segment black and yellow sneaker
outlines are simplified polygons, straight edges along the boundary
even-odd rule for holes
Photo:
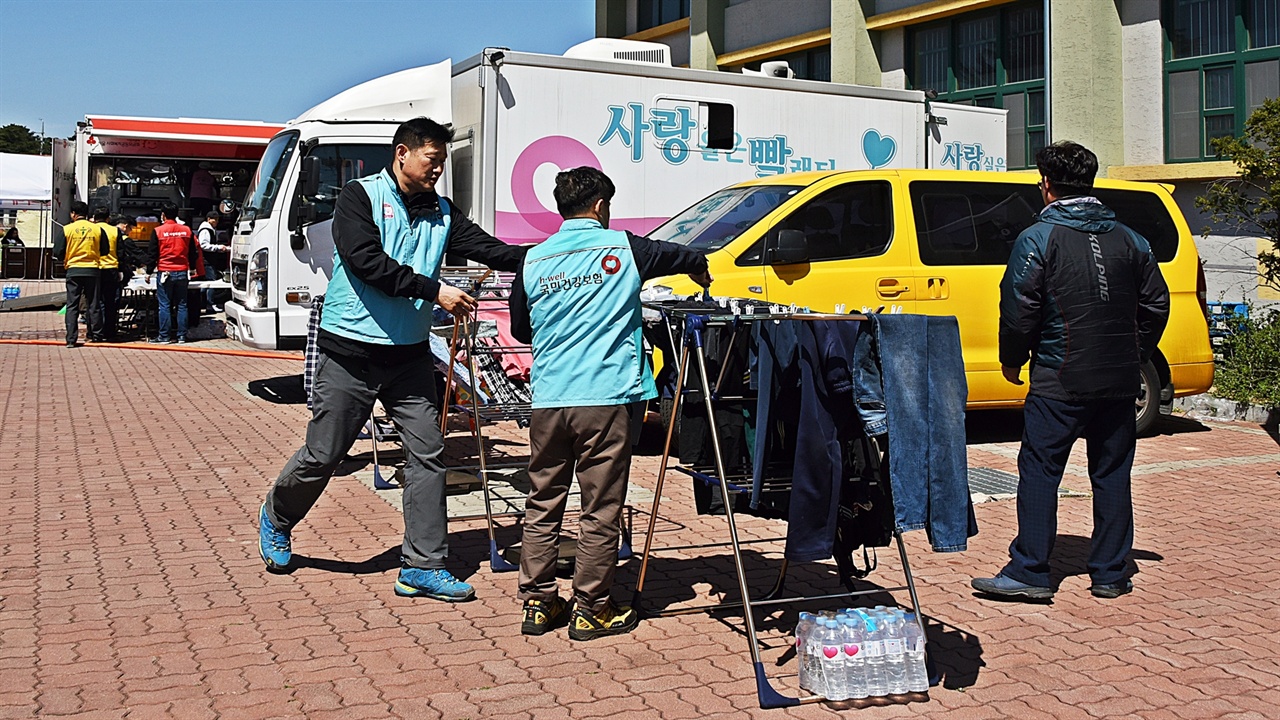
[[[567,624],[570,616],[569,605],[565,600],[557,597],[550,600],[529,599],[524,602],[521,629],[523,635],[542,635],[553,629]]]
[[[579,607],[574,610],[569,630],[569,636],[572,640],[585,641],[607,636],[627,634],[638,626],[640,618],[637,612],[630,606],[614,606],[611,601],[599,613],[593,613],[588,609]]]

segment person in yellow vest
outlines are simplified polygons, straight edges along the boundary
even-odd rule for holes
[[[88,336],[91,341],[103,335],[102,317],[97,301],[100,256],[111,253],[110,241],[103,228],[87,219],[89,214],[88,205],[82,201],[73,201],[70,208],[71,222],[63,227],[63,233],[54,241],[53,256],[62,260],[66,275],[66,304],[65,323],[67,348],[77,347],[81,298],[88,299]]]
[[[108,253],[99,257],[99,266],[98,307],[102,317],[102,334],[96,341],[109,342],[116,342],[120,290],[122,279],[118,260],[120,233],[118,228],[110,222],[110,210],[104,206],[99,206],[94,209],[94,221],[107,235],[110,248]]]

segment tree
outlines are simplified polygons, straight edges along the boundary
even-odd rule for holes
[[[51,150],[51,139],[45,138],[42,145],[42,139],[25,126],[17,124],[8,124],[0,128],[0,152],[19,154],[48,154]]]
[[[1206,195],[1195,198],[1197,209],[1210,214],[1213,222],[1229,227],[1241,234],[1257,235],[1270,242],[1272,250],[1258,253],[1259,270],[1262,282],[1272,288],[1280,290],[1280,97],[1265,101],[1247,120],[1242,137],[1226,137],[1214,139],[1211,143],[1214,150],[1237,165],[1240,172],[1238,177],[1222,179],[1211,184]]]

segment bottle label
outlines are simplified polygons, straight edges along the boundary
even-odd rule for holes
[[[841,651],[839,646],[823,646],[823,654],[828,659],[835,659]]]
[[[922,636],[916,638],[914,642],[914,653],[923,653],[925,649],[925,638]]]
[[[843,647],[845,655],[852,658],[858,655],[862,651],[858,644],[851,644],[845,643]]]
[[[884,650],[887,655],[901,655],[904,651],[904,644],[902,639],[898,638],[891,638],[884,641]]]
[[[878,657],[884,654],[884,650],[882,641],[874,640],[864,642],[863,647],[863,651],[867,657]]]

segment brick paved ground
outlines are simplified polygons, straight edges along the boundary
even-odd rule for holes
[[[294,538],[302,567],[287,577],[263,573],[253,519],[271,478],[302,439],[306,409],[272,389],[288,385],[301,362],[111,348],[0,345],[0,718],[76,716],[114,718],[356,718],[823,717],[835,711],[824,706],[759,711],[739,616],[698,614],[649,620],[631,637],[572,644],[562,632],[534,639],[519,635],[514,574],[491,574],[483,522],[453,522],[454,568],[477,587],[478,601],[459,606],[397,598],[391,592],[402,525],[400,514],[362,482],[369,444],[357,444],[350,475],[337,477]],[[1014,530],[1014,504],[1005,500],[976,507],[982,531],[965,554],[932,555],[921,532],[907,538],[944,683],[923,702],[845,711],[866,718],[1276,717],[1280,696],[1280,562],[1275,519],[1280,509],[1280,450],[1273,436],[1256,427],[1201,424],[1180,419],[1166,424],[1164,435],[1140,441],[1135,479],[1137,591],[1112,602],[1090,597],[1083,570],[1091,519],[1088,498],[1063,499],[1056,562],[1062,586],[1053,605],[1006,604],[973,597],[966,581],[999,568]],[[737,592],[729,560],[675,551],[655,559],[645,595],[650,607],[675,607]],[[666,485],[655,537],[659,546],[724,537],[722,520],[695,517],[685,481]],[[970,465],[1013,471],[1017,416],[987,413],[971,416]],[[763,619],[764,658],[772,673],[795,672],[785,641],[794,613]],[[778,555],[767,545],[750,545],[746,554],[756,588],[768,588]],[[793,570],[789,587],[797,591],[834,588],[833,568],[818,564]],[[635,483],[652,492],[658,460],[650,455],[635,460]],[[771,537],[779,527],[773,522],[744,518],[743,537]],[[882,552],[878,583],[897,585],[895,557]],[[471,446],[459,424],[449,449],[461,461]],[[634,561],[618,573],[628,596],[636,576]],[[1067,481],[1075,490],[1088,487],[1076,474]],[[521,433],[508,427],[505,440],[516,444]],[[0,317],[0,332],[17,320]]]

